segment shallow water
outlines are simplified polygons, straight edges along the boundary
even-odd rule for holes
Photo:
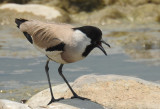
[[[86,59],[76,63],[70,64],[65,65],[63,69],[64,74],[69,82],[73,81],[77,78],[83,75],[90,74],[96,74],[100,75],[111,74],[124,75],[138,77],[149,81],[158,82],[160,79],[159,80],[160,75],[159,70],[160,72],[160,67],[158,66],[153,66],[143,63],[126,61],[130,59],[129,57],[123,54],[114,54],[116,55],[102,56],[90,56],[86,58]],[[17,91],[13,91],[12,95],[23,94],[26,92],[31,93],[27,95],[31,96],[33,92],[28,91],[30,90],[35,90],[39,88],[46,88],[48,87],[47,78],[44,69],[46,58],[44,57],[38,57],[36,58],[23,59],[9,58],[0,58],[0,67],[1,65],[0,74],[0,90],[7,90],[20,89]],[[61,83],[65,83],[59,75],[57,70],[59,66],[59,64],[52,62],[49,64],[50,70],[50,75],[52,83],[52,85],[60,84]],[[9,91],[5,93],[0,93],[0,98],[10,98],[9,96],[5,96]],[[22,96],[19,96],[20,98],[15,97],[15,100],[20,100]],[[27,96],[26,99],[28,98]]]

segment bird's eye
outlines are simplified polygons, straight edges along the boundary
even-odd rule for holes
[[[95,42],[98,44],[96,45],[101,45],[101,42],[99,41]]]

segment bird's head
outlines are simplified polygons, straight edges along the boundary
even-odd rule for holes
[[[82,55],[82,56],[86,57],[93,49],[97,47],[106,55],[107,55],[107,54],[103,47],[102,48],[102,43],[108,46],[109,48],[110,46],[110,45],[104,41],[102,39],[102,32],[99,28],[92,26],[84,26],[82,27],[74,28],[74,30],[79,30],[85,34],[90,40],[90,44],[86,46],[85,50]]]

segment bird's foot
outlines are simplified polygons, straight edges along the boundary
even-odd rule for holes
[[[77,94],[75,95],[74,95],[70,98],[72,99],[77,98],[83,100],[91,100],[89,99],[84,97],[78,96]]]
[[[51,101],[47,104],[49,105],[54,102],[57,102],[64,99],[63,97],[58,99],[52,98]]]

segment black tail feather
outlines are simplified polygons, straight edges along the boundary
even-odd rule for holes
[[[28,20],[20,18],[21,19],[17,19],[16,17],[15,22],[16,23],[18,28],[19,28],[21,24],[27,21],[28,21]]]

